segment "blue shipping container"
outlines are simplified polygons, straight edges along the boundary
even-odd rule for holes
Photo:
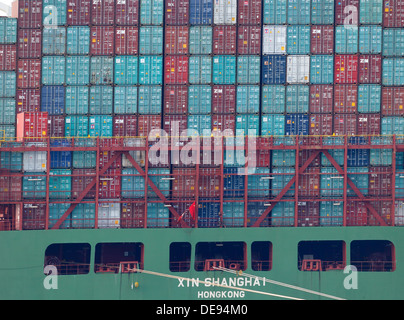
[[[239,197],[243,197],[244,195],[245,176],[243,175],[239,175],[239,173],[238,168],[224,168],[224,197],[229,198]]]
[[[323,201],[321,202],[320,203],[320,226],[342,226],[343,224],[343,216],[344,206],[343,202],[331,202]]]
[[[62,86],[43,86],[41,92],[41,112],[48,112],[49,115],[60,115],[65,113],[65,88]]]
[[[292,135],[309,135],[309,117],[308,115],[300,114],[287,114],[285,118],[285,133],[287,136]]]
[[[190,5],[190,24],[193,25],[211,25],[213,21],[213,0],[190,0],[189,7]]]
[[[139,84],[148,85],[155,85],[162,84],[163,78],[163,57],[159,56],[140,56],[139,59]]]
[[[51,151],[50,153],[51,163],[50,168],[53,169],[66,169],[71,168],[72,162],[72,152],[70,151]],[[52,139],[51,142],[51,147],[70,147],[71,145],[68,140],[64,139]]]
[[[50,171],[49,184],[49,199],[71,199],[72,179],[72,174],[71,170],[63,169],[54,169]]]
[[[383,0],[360,0],[360,4],[359,21],[362,24],[382,24],[383,20]]]
[[[68,137],[88,137],[89,134],[88,129],[89,118],[86,116],[67,116],[65,119],[65,136]]]
[[[112,57],[102,56],[92,56],[90,62],[91,75],[90,80],[90,84],[100,85],[104,85],[113,84],[113,74],[114,60]]]
[[[262,57],[262,84],[286,84],[286,71],[287,73],[286,64],[286,56],[278,55],[270,55]]]
[[[273,197],[274,196],[278,196],[282,191],[289,183],[291,181],[295,174],[295,168],[293,167],[273,167],[272,170],[273,175],[272,184],[272,188],[271,188]],[[285,194],[285,197],[293,197],[295,194],[295,184],[293,184],[288,190]]]
[[[198,227],[201,228],[212,228],[219,227],[220,225],[220,203],[210,202],[201,202],[200,204],[199,202],[198,215]],[[223,216],[223,222],[225,222],[224,215]],[[227,211],[226,214],[227,216]]]

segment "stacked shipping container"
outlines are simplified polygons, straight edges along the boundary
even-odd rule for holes
[[[35,0],[27,2],[20,1],[18,28],[16,19],[1,19],[0,48],[1,104],[0,133],[9,137],[15,136],[16,113],[41,113],[48,121],[47,135],[53,137],[51,146],[70,146],[71,142],[62,137],[131,137],[124,142],[130,146],[143,144],[136,136],[147,136],[152,129],[165,129],[169,135],[177,136],[185,132],[210,136],[211,132],[229,130],[242,138],[225,142],[229,147],[243,144],[242,137],[251,130],[262,136],[307,135],[372,135],[402,133],[403,124],[404,76],[403,14],[397,1],[269,0],[244,1],[240,0],[132,0],[122,1]],[[244,152],[228,149],[224,155],[224,179],[219,179],[214,163],[186,166],[174,160],[172,168],[147,163],[144,152],[130,152],[143,168],[153,165],[155,185],[174,178],[165,188],[174,208],[181,214],[196,200],[199,205],[199,227],[251,225],[263,210],[265,199],[277,196],[295,174],[297,162],[301,167],[311,155],[311,151],[301,151],[297,160],[293,151],[268,151],[257,151],[257,171],[239,179],[238,173],[244,166]],[[141,175],[123,155],[103,174],[95,191],[90,193],[99,213],[102,227],[148,226],[163,227],[176,224],[168,208],[155,203],[145,206],[138,205],[137,200],[146,197]],[[302,201],[309,199],[343,198],[343,180],[324,156],[317,158],[299,177],[298,188],[292,187],[285,196],[291,201],[278,203],[272,211],[272,220],[264,220],[265,225],[293,225],[297,214],[299,226],[342,224],[340,210],[353,213],[351,202],[319,201]],[[34,187],[22,194],[26,200],[47,197],[40,185],[43,178],[50,179],[49,175],[35,177],[34,172],[46,173],[48,165],[54,179],[63,179],[66,172],[72,173],[72,190],[50,190],[49,198],[69,198],[80,193],[74,186],[91,182],[79,177],[90,177],[114,156],[113,151],[97,155],[95,151],[52,151],[50,164],[42,152],[31,155],[38,161],[38,170],[23,170]],[[349,149],[347,163],[350,178],[359,184],[359,190],[374,197],[385,196],[382,185],[392,185],[392,155],[388,150],[362,149]],[[76,208],[70,218],[81,226],[91,224],[91,216]],[[347,5],[357,6],[358,19],[343,12]],[[345,163],[340,149],[332,153],[342,167]],[[364,224],[362,219],[349,216],[348,225]],[[59,217],[64,207],[52,206],[52,216]],[[351,145],[362,145],[362,139],[348,140]],[[45,135],[40,126],[36,125],[37,138]],[[394,179],[399,193],[401,173]],[[225,189],[223,205],[220,200],[220,189]],[[384,141],[373,139],[371,144],[381,145]],[[144,213],[151,217],[145,224]],[[13,166],[18,169],[18,162],[10,161]],[[151,200],[157,195],[147,192]],[[5,160],[16,155],[4,155]],[[348,190],[348,196],[356,194]]]

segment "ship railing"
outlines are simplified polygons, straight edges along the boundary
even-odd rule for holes
[[[57,273],[57,275],[73,275],[88,274],[90,269],[90,264],[80,263],[71,263],[65,262],[67,263],[62,263],[55,265],[51,265],[55,267],[56,267]]]
[[[351,265],[355,266],[359,272],[391,272],[395,270],[396,266],[396,262],[394,261],[351,261]]]
[[[186,272],[190,270],[190,261],[170,261],[170,271],[173,272]]]
[[[218,269],[216,268],[225,268],[233,270],[245,270],[245,266],[246,262],[243,260],[237,260],[217,259],[206,259],[201,261],[199,260],[195,261],[195,270],[198,271],[214,271]]]
[[[320,259],[305,259],[301,261],[299,261],[299,270],[304,271],[323,271],[340,270],[344,270],[346,263],[343,261],[324,261]]]

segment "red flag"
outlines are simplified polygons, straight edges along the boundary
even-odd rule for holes
[[[188,209],[188,210],[183,213],[178,220],[178,222],[180,222],[184,216],[187,211],[189,211],[191,216],[193,219],[194,221],[195,219],[195,212],[196,202],[194,202]]]

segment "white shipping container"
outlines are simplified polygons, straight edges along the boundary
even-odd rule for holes
[[[136,138],[129,138],[124,140],[124,145],[128,147],[144,147],[145,145],[145,141],[144,139]],[[145,166],[145,160],[146,154],[145,156],[145,151],[129,151],[129,153],[138,164],[143,167]],[[125,155],[123,155],[122,160],[122,167],[125,168],[133,168],[133,164],[129,161]]]
[[[263,54],[286,54],[287,34],[287,26],[279,26],[275,25],[273,26],[264,26],[263,31]]]
[[[120,203],[99,203],[98,212],[98,228],[120,228]],[[104,200],[107,201],[117,201],[115,200]]]
[[[396,201],[395,206],[395,225],[400,226],[404,225],[404,202],[402,201]]]
[[[47,168],[46,163],[47,165],[47,152],[29,151],[23,153],[23,170],[26,172],[46,172]],[[40,143],[27,143],[27,147],[46,147],[46,144]]]
[[[219,25],[232,25],[237,23],[237,0],[214,0],[214,24]]]
[[[309,83],[310,75],[310,56],[302,55],[297,56],[288,56],[287,61],[287,83]]]

